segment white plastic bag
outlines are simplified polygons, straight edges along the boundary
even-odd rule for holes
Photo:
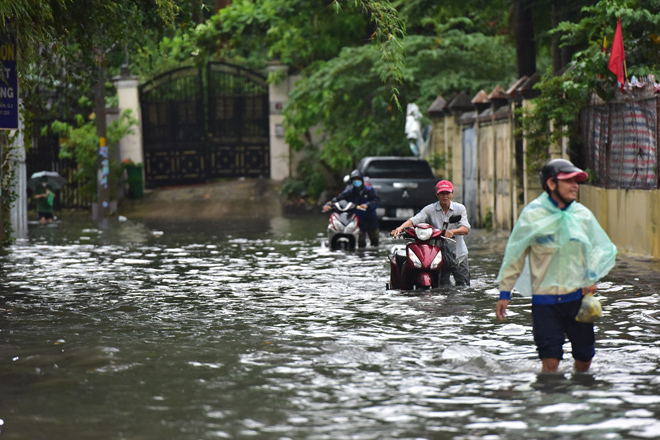
[[[591,294],[588,294],[583,296],[581,305],[576,316],[576,321],[586,323],[592,323],[602,318],[602,307],[600,301]]]

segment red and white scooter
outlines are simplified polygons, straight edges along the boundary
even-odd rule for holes
[[[330,217],[327,229],[328,239],[328,248],[335,250],[339,249],[348,250],[355,250],[358,241],[360,232],[359,224],[359,220],[354,211],[361,209],[355,203],[341,200],[330,205],[332,213]]]
[[[437,288],[444,263],[442,252],[447,240],[452,240],[444,236],[449,224],[460,221],[461,215],[451,216],[443,225],[443,229],[437,229],[426,223],[421,223],[403,230],[402,234],[404,238],[411,241],[405,245],[397,245],[393,246],[388,257],[390,264],[390,281],[387,285],[386,289],[411,290]]]

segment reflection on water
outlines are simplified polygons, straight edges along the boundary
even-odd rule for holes
[[[572,374],[569,344],[559,374],[541,375],[532,339],[530,301],[514,296],[506,323],[495,322],[494,308],[498,293],[495,279],[507,237],[475,230],[468,238],[473,287],[416,294],[385,290],[389,275],[385,257],[392,240],[383,233],[381,248],[354,252],[332,252],[323,245],[326,219],[280,219],[206,224],[65,221],[49,226],[31,226],[29,238],[16,244],[0,261],[0,437],[11,439],[207,439],[230,438],[287,439],[359,439],[654,438],[660,436],[660,337],[660,268],[657,263],[622,258],[600,289],[605,318],[597,324],[597,353],[590,374]]]

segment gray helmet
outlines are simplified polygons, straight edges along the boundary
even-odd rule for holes
[[[363,181],[364,180],[363,175],[359,170],[355,169],[350,174],[350,179],[353,180],[359,180]]]
[[[540,179],[543,190],[548,191],[547,180],[550,178],[556,178],[561,172],[568,176],[566,178],[575,176],[578,182],[581,182],[587,179],[587,173],[577,167],[571,162],[565,159],[553,159],[546,163],[543,167],[540,173]]]

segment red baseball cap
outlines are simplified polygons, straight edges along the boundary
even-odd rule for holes
[[[436,193],[445,192],[453,192],[453,186],[451,182],[447,180],[440,180],[436,185]]]
[[[560,180],[564,180],[569,179],[575,177],[577,182],[582,182],[587,180],[588,176],[586,172],[579,170],[581,171],[567,172],[560,172],[558,173],[556,178]]]

